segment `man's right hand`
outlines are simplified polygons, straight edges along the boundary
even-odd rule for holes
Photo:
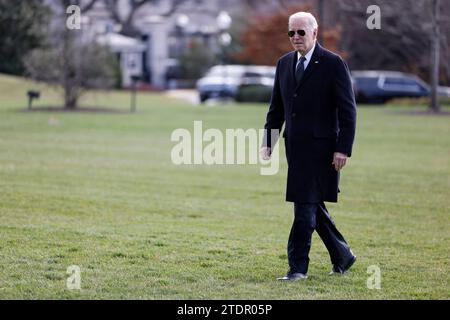
[[[270,160],[271,156],[271,151],[272,151],[270,147],[262,147],[260,150],[260,155],[263,160]]]

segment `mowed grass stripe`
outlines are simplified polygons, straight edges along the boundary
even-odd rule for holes
[[[258,165],[198,166],[174,166],[170,160],[170,152],[175,143],[170,141],[171,132],[177,128],[193,129],[193,120],[203,120],[203,128],[261,128],[268,106],[255,104],[206,106],[195,106],[157,94],[139,94],[137,114],[128,114],[129,92],[96,92],[83,99],[83,105],[114,108],[125,113],[94,113],[24,112],[26,90],[37,86],[17,78],[0,76],[0,298],[55,299],[204,299],[449,299],[449,275],[450,182],[449,177],[450,118],[443,116],[412,115],[400,112],[410,109],[396,106],[359,108],[357,136],[352,157],[342,173],[340,203],[327,205],[339,228],[347,238],[359,260],[347,277],[339,278],[326,276],[331,266],[326,250],[316,234],[313,239],[309,280],[299,283],[280,284],[274,280],[287,270],[286,243],[292,219],[292,206],[284,202],[286,166],[282,147],[280,172],[275,176],[260,176]],[[80,265],[82,272],[82,291],[66,290],[66,268],[71,265]],[[378,265],[382,272],[382,290],[369,290],[366,285],[369,265]],[[58,105],[60,100],[56,92],[38,86],[44,92],[36,106]]]

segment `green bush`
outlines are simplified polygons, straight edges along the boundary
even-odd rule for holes
[[[31,50],[43,47],[46,43],[47,29],[51,11],[49,7],[43,4],[41,0],[17,1],[0,0],[0,31],[0,60],[0,73],[4,73],[18,75],[23,75],[24,69],[23,59]]]
[[[249,85],[245,86],[241,86],[236,96],[236,101],[241,102],[262,102],[266,103],[270,102],[272,92],[272,88],[264,86],[258,85]]]

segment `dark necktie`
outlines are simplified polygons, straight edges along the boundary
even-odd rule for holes
[[[301,57],[297,65],[296,71],[295,73],[295,77],[298,84],[300,82],[302,77],[304,73],[304,63],[306,60],[306,58],[305,57]]]

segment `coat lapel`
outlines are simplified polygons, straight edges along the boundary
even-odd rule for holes
[[[291,72],[289,72],[289,84],[292,84],[291,88],[295,89],[296,85],[295,73],[295,69],[297,61],[298,55],[297,56],[297,51],[293,51],[292,53],[291,62]]]
[[[320,63],[320,58],[321,58],[323,54],[323,50],[319,43],[316,43],[316,47],[315,48],[310,62],[309,62],[307,67],[300,82],[296,85],[295,90],[296,91],[300,89],[300,88],[305,82],[317,67]],[[297,57],[296,53],[295,55],[295,62],[293,63],[296,63]],[[295,71],[295,64],[294,66],[294,73]],[[295,77],[293,78],[294,82],[295,82]]]

